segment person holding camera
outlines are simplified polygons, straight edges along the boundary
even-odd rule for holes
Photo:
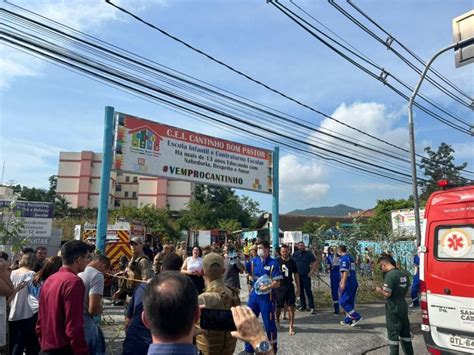
[[[245,268],[243,264],[240,260],[237,252],[232,245],[226,245],[223,247],[224,257],[224,277],[223,275],[225,285],[240,290],[241,287],[240,282],[240,278],[239,274],[244,274]]]
[[[201,310],[198,304],[198,295],[193,283],[186,275],[175,271],[169,271],[161,273],[153,278],[145,290],[143,300],[143,322],[151,330],[152,342],[148,350],[148,355],[164,354],[197,355],[199,350],[193,344],[193,338],[195,334],[194,324],[200,319]],[[232,315],[236,330],[231,332],[232,336],[243,341],[248,342],[256,349],[261,349],[260,354],[274,354],[263,329],[252,310],[247,307],[231,307]]]

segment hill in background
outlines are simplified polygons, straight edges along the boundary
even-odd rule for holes
[[[351,207],[343,204],[339,204],[332,207],[327,206],[319,207],[315,207],[304,209],[298,209],[291,211],[286,214],[290,215],[313,216],[324,216],[333,217],[340,216],[342,217],[347,216],[351,213],[357,212],[362,210],[357,208]]]

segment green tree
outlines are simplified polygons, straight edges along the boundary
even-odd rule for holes
[[[51,202],[55,202],[56,193],[57,185],[57,175],[53,175],[48,178],[49,184],[49,188],[47,192],[47,200]]]
[[[57,218],[64,218],[68,216],[70,202],[64,197],[66,196],[56,196],[55,200],[54,201],[54,217]]]
[[[467,164],[466,161],[460,165],[455,165],[454,149],[449,145],[445,143],[441,143],[436,152],[430,148],[432,147],[427,147],[424,149],[428,157],[423,157],[421,160],[420,168],[424,170],[424,174],[428,181],[421,182],[422,190],[420,197],[421,200],[426,201],[431,193],[439,189],[437,183],[439,180],[446,179],[452,184],[457,185],[461,185],[466,183],[466,179],[461,176],[462,171],[466,168]]]
[[[240,223],[240,228],[250,228],[254,226],[259,212],[260,212],[258,203],[246,196],[242,197],[237,196],[231,188],[202,185],[197,185],[195,189],[195,200],[190,203],[187,210],[182,212],[182,216],[179,220],[179,226],[183,229],[208,229],[219,228],[219,224],[227,220],[234,220]]]
[[[109,214],[113,222],[119,219],[122,219],[131,222],[137,221],[142,223],[148,233],[155,235],[165,236],[171,239],[177,239],[180,235],[172,219],[168,210],[163,208],[162,209],[148,205],[141,208],[126,206],[122,206],[118,209],[114,210]]]
[[[27,238],[22,235],[22,231],[24,227],[24,223],[21,217],[21,212],[16,209],[16,202],[18,198],[18,195],[14,195],[14,196],[8,207],[4,208],[0,211],[0,243],[3,245],[11,245],[13,253],[18,253],[26,244]]]

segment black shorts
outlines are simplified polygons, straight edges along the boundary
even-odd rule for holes
[[[293,285],[289,285],[291,286],[280,287],[275,290],[276,296],[276,307],[279,308],[284,308],[285,304],[288,306],[294,306],[296,301],[296,297],[294,287]]]

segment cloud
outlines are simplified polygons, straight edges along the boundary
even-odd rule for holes
[[[45,143],[18,138],[12,138],[5,136],[1,136],[2,144],[0,151],[0,162],[5,161],[5,172],[4,183],[15,180],[15,183],[32,187],[41,187],[46,188],[48,185],[48,177],[57,173],[57,167],[59,159],[59,151],[64,151],[65,149]],[[21,181],[14,179],[19,176],[23,177]]]
[[[392,111],[388,110],[385,104],[373,102],[356,102],[349,105],[343,103],[333,112],[332,117],[349,125],[357,128],[361,131],[378,137],[382,139],[403,147],[407,147],[407,132],[405,125],[399,126],[402,115],[406,112],[405,105]],[[350,137],[354,140],[358,140],[383,146],[383,143],[378,142],[364,134],[342,125],[330,119],[326,118],[320,125],[325,128]],[[385,144],[384,148],[389,148]]]
[[[326,196],[329,191],[330,186],[325,181],[326,173],[322,166],[314,162],[303,162],[293,155],[285,155],[280,160],[280,193],[282,208],[285,209],[285,206],[297,206],[301,208],[305,206],[313,205],[317,201]]]
[[[131,19],[104,1],[100,0],[76,0],[72,1],[50,0],[44,0],[40,1],[15,1],[15,4],[80,31],[91,32],[96,32],[111,21],[130,21]],[[12,48],[2,45],[0,48],[0,74],[0,90],[4,90],[9,88],[11,84],[16,78],[38,76],[41,74],[45,66],[43,61]],[[166,0],[159,0],[149,1],[145,0],[123,1],[116,0],[115,3],[119,5],[123,2],[125,7],[135,13],[142,13],[146,8],[155,4],[166,5]],[[22,11],[11,6],[10,11],[22,13]],[[29,17],[33,15],[26,13],[25,15]]]

